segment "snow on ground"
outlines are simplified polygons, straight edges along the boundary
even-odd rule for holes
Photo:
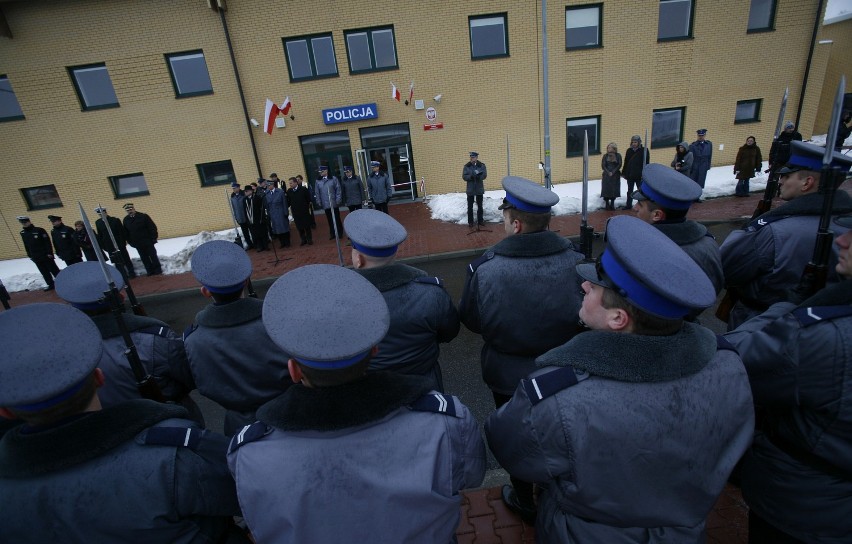
[[[234,230],[216,232],[204,231],[195,235],[158,241],[156,248],[165,274],[178,274],[190,271],[190,258],[195,249],[203,243],[215,239],[234,240]],[[0,261],[0,279],[10,292],[41,289],[46,286],[34,263],[29,258]],[[426,201],[433,219],[458,224],[467,224],[466,195],[462,192],[427,196]],[[737,181],[734,177],[732,165],[711,168],[707,176],[703,198],[714,198],[733,195]],[[554,185],[553,189],[560,197],[560,202],[553,208],[556,215],[579,214],[582,210],[582,183],[574,182]],[[506,193],[502,190],[486,191],[483,201],[484,219],[489,222],[502,222],[502,212],[497,209]],[[603,209],[604,203],[600,197],[601,179],[595,179],[588,182],[588,212]],[[756,177],[751,179],[750,188],[752,192],[762,191],[766,187],[767,175],[762,172]],[[137,273],[144,274],[144,269],[136,251],[128,246],[129,252]],[[616,200],[616,206],[625,205],[627,186],[626,181],[622,179],[622,197]],[[810,142],[819,145],[824,145],[826,135],[812,137]],[[64,262],[57,258],[56,261],[60,269],[64,268]],[[768,163],[764,162],[763,169],[768,168]],[[768,156],[768,146],[763,152]],[[598,163],[599,159],[590,162]],[[850,144],[851,136],[846,145]]]

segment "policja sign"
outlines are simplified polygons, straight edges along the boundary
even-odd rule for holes
[[[326,125],[368,119],[373,119],[378,117],[378,111],[376,103],[357,105],[326,109],[323,110],[323,120]]]

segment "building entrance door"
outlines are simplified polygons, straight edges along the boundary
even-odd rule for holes
[[[369,162],[378,160],[381,164],[381,169],[389,174],[394,191],[393,200],[413,200],[417,198],[416,178],[410,144],[410,137],[407,123],[391,125],[361,129],[361,138],[364,149],[357,152],[359,167],[363,169],[362,179],[366,180],[366,176],[370,174]]]

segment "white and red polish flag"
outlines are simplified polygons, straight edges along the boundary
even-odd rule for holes
[[[289,96],[287,96],[284,101],[280,107],[281,113],[285,115],[288,115],[292,105]]]
[[[410,84],[409,91],[408,103],[411,103],[413,100],[413,96],[414,86],[413,79]]]
[[[399,90],[394,83],[391,83],[392,87],[392,94],[391,98],[394,99],[399,102],[401,98],[401,95]]]
[[[273,101],[267,98],[266,101],[264,123],[264,131],[271,136],[276,118],[282,110],[273,102]]]

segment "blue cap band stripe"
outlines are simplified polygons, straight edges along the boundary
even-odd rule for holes
[[[649,183],[645,182],[639,190],[643,194],[651,200],[663,207],[678,210],[682,210],[689,209],[692,203],[693,202],[685,202],[671,199],[653,190]]]
[[[627,299],[641,309],[660,317],[674,319],[681,318],[689,313],[690,309],[667,299],[652,291],[636,280],[624,269],[610,251],[605,250],[601,258],[604,270],[614,284],[627,293]]]
[[[300,363],[311,368],[322,370],[331,370],[345,368],[349,367],[362,360],[369,354],[372,348],[371,349],[346,359],[331,361],[316,361],[294,356],[293,358]]]
[[[820,157],[807,155],[793,155],[788,162],[789,164],[810,170],[819,171],[822,167],[822,158]]]
[[[551,207],[545,207],[535,206],[528,203],[522,201],[513,196],[512,194],[507,192],[505,198],[518,209],[522,211],[533,213],[548,213],[551,211]]]
[[[245,285],[245,279],[239,283],[230,286],[216,287],[208,285],[204,285],[210,292],[219,294],[223,294],[232,293],[241,290]]]
[[[378,257],[385,257],[393,255],[397,252],[399,246],[392,246],[388,248],[372,248],[366,247],[361,245],[352,240],[352,247],[359,252],[369,256]]]
[[[28,412],[37,412],[54,406],[70,398],[79,391],[80,391],[90,377],[90,373],[81,381],[65,391],[55,396],[40,402],[26,405],[20,405],[13,407],[15,409]]]
[[[100,300],[102,301],[87,303],[71,303],[71,306],[78,309],[82,311],[93,310],[104,308],[109,306],[109,303],[105,300]]]

